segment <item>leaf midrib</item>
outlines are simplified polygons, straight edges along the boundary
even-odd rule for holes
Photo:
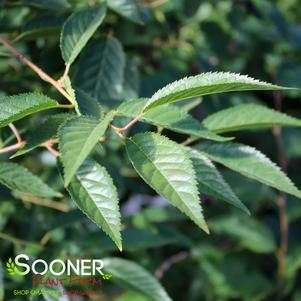
[[[180,200],[181,202],[182,200],[182,199],[175,188],[173,186],[167,179],[165,175],[160,171],[156,165],[151,159],[144,151],[133,139],[129,138],[130,141],[135,144],[135,145],[145,156],[152,165],[154,165],[161,175],[169,185],[173,189],[177,196]],[[196,218],[193,211],[188,207],[187,206],[185,202],[183,202],[184,206],[192,213],[195,218]],[[157,189],[154,188],[152,184],[149,183],[149,184],[157,193]],[[143,175],[144,181],[148,183],[150,181],[146,181],[146,180]]]
[[[112,227],[106,220],[103,216],[103,215],[100,210],[97,206],[93,200],[92,193],[91,195],[89,191],[86,187],[81,180],[81,177],[77,174],[76,173],[76,178],[81,185],[81,187],[83,187],[85,191],[93,205],[97,208],[97,211],[101,214],[102,218],[103,219],[105,223],[111,231],[112,235],[113,235],[115,240],[118,241],[120,240],[120,237],[116,237],[115,232],[114,234],[115,229],[112,229]],[[82,209],[81,211],[83,212],[90,218]]]

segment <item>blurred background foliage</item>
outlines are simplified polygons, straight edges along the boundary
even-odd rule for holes
[[[51,259],[69,256],[96,258],[114,255],[132,259],[156,275],[173,299],[194,301],[207,300],[277,300],[277,253],[280,237],[278,209],[276,201],[279,192],[229,171],[222,173],[252,213],[250,217],[223,203],[202,195],[203,208],[211,230],[209,237],[199,230],[181,214],[156,195],[134,174],[119,142],[110,142],[105,150],[96,149],[94,154],[110,171],[119,190],[123,217],[123,254],[117,252],[112,242],[73,205],[68,198],[62,200],[63,207],[55,209],[32,203],[16,193],[11,194],[4,186],[0,187],[0,252],[2,263],[20,253],[27,253],[34,257]],[[301,69],[301,17],[300,0],[149,0],[108,0],[109,9],[105,21],[96,35],[95,40],[103,35],[115,36],[122,45],[126,58],[122,96],[117,101],[139,97],[147,97],[166,84],[182,77],[210,71],[230,71],[245,74],[280,85],[300,87]],[[10,1],[0,0],[0,31],[15,41],[17,47],[32,58],[34,62],[57,79],[64,69],[58,46],[61,26],[71,12],[95,4],[101,1],[65,0],[22,0]],[[301,301],[301,211],[300,200],[287,196],[287,208],[289,224],[289,239],[286,262],[285,285],[282,300]],[[51,95],[57,93],[48,85],[42,82],[26,67],[0,46],[0,94],[13,94],[26,91],[42,91]],[[238,103],[261,103],[274,108],[276,95],[261,93],[226,94],[205,97],[193,113],[200,121],[209,114]],[[14,159],[40,175],[47,183],[58,189],[63,186],[56,170],[55,159],[45,149],[38,149],[28,155]],[[301,129],[283,129],[283,139],[288,160],[288,174],[301,188]],[[237,134],[237,140],[256,147],[277,163],[278,151],[272,132],[268,130],[253,130]],[[104,296],[94,300],[143,301],[143,297],[126,289],[122,290],[107,281],[108,285],[103,286]],[[9,275],[4,272],[5,300],[25,300],[12,296],[12,289],[30,287],[31,280]],[[283,111],[295,117],[301,117],[300,95],[296,92],[287,92],[283,97]],[[18,122],[18,127],[26,138],[28,123],[35,129],[46,115],[42,113]],[[83,52],[71,72],[71,77],[76,80],[80,66],[90,45]],[[8,129],[0,129],[0,146],[12,138]],[[132,131],[152,128],[140,123]],[[182,141],[181,135],[172,134],[175,140]]]

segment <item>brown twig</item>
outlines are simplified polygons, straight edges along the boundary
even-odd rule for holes
[[[121,128],[118,128],[118,129],[121,134],[123,133],[131,127],[137,122],[141,119],[142,115],[143,114],[140,114],[137,116],[125,126]]]
[[[22,140],[21,136],[19,132],[15,126],[12,123],[8,125],[10,128],[17,140],[17,143],[0,149],[0,154],[2,154],[10,152],[18,149],[23,147],[24,146],[26,142]]]
[[[19,132],[15,126],[11,123],[10,122],[9,126],[11,130],[15,136],[17,140],[18,143],[22,143],[22,139],[19,133]]]
[[[57,150],[53,148],[53,146],[54,142],[51,140],[49,140],[47,141],[41,145],[45,147],[46,147],[50,153],[54,155],[56,157],[58,157],[60,154]]]
[[[25,141],[21,143],[17,143],[13,145],[7,146],[9,147],[5,147],[1,149],[0,150],[0,154],[2,154],[10,152],[18,149],[23,147],[25,145]]]
[[[42,248],[42,245],[39,244],[34,242],[28,241],[23,240],[9,235],[4,233],[0,232],[0,239],[3,239],[12,243],[15,245],[27,245],[35,247]]]
[[[64,73],[63,73],[62,77],[58,80],[58,84],[62,87],[63,87],[66,79],[69,73],[70,67],[70,66],[68,63],[65,67]]]
[[[57,89],[65,98],[69,100],[73,106],[75,102],[73,98],[66,92],[64,88],[62,88],[58,81],[57,81],[44,72],[44,71],[32,62],[26,57],[18,50],[14,47],[12,46],[10,41],[2,37],[0,37],[0,43],[4,45],[7,48],[17,57],[33,70],[41,79],[49,83]]]
[[[19,196],[19,198],[24,202],[28,202],[37,205],[47,207],[58,210],[58,211],[67,212],[69,211],[69,206],[65,204],[47,199],[35,197],[34,196],[23,193],[22,192]]]
[[[109,128],[110,128],[116,132],[118,136],[120,136],[123,140],[124,138],[123,133],[131,127],[140,120],[143,114],[140,114],[137,116],[132,120],[125,126],[121,128],[117,127],[113,126],[115,125],[109,124]]]
[[[168,258],[157,268],[155,272],[155,276],[157,279],[161,279],[164,275],[173,265],[178,263],[184,260],[188,257],[189,257],[190,253],[186,251],[182,251]]]
[[[286,261],[286,257],[288,246],[288,235],[289,227],[287,211],[287,198],[285,193],[280,193],[277,199],[277,205],[279,210],[280,230],[280,244],[277,255],[278,261],[278,277],[277,296],[277,300],[279,301],[282,299],[285,282]],[[276,143],[278,151],[279,160],[279,164],[283,171],[287,173],[288,165],[288,160],[282,138],[282,129],[279,127],[273,127],[273,133]],[[279,91],[274,93],[274,102],[275,108],[280,112],[282,108],[282,95]]]

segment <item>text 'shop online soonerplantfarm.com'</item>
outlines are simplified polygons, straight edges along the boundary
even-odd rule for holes
[[[301,47],[301,15],[297,1],[169,0],[98,0],[92,1],[70,0],[24,0],[18,1],[0,0],[0,247],[0,300],[113,300],[122,301],[209,300],[301,301],[301,238],[300,234],[301,216],[301,109],[300,105]]]

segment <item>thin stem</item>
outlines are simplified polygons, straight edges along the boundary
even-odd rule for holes
[[[62,76],[58,81],[59,85],[62,87],[63,87],[66,79],[69,73],[70,67],[70,66],[68,63],[65,67],[65,68],[64,72]]]
[[[11,45],[11,42],[2,37],[0,37],[0,43],[1,43],[7,48],[16,56],[27,65],[43,80],[50,83],[52,85],[66,98],[70,101],[70,103],[74,105],[75,102],[73,98],[60,86],[59,82],[55,80],[47,74],[40,68],[23,55],[21,52]]]
[[[26,194],[22,194],[18,197],[24,202],[28,202],[33,204],[50,208],[60,211],[64,212],[68,212],[69,210],[69,206],[65,204],[47,199],[35,197],[31,195]]]
[[[161,279],[164,275],[173,265],[178,263],[184,260],[189,257],[190,253],[186,251],[182,251],[168,258],[159,266],[155,272],[155,276],[157,279]]]
[[[19,132],[15,126],[11,123],[10,122],[9,126],[16,138],[19,144],[22,143],[22,139],[19,133]]]
[[[199,137],[191,137],[187,138],[185,141],[184,140],[181,144],[185,146],[189,145],[194,142],[200,139]]]
[[[123,139],[124,139],[124,137],[123,133],[131,127],[137,122],[140,120],[143,114],[140,114],[137,116],[132,120],[125,126],[121,128],[115,127],[114,125],[110,124],[109,123],[109,128],[110,128],[115,131],[117,135]]]
[[[10,152],[18,149],[23,147],[24,146],[26,142],[24,141],[20,142],[19,144],[19,142],[13,145],[8,146],[1,149],[0,150],[0,154],[2,154]]]
[[[16,245],[28,245],[40,248],[43,247],[39,244],[34,242],[27,241],[17,238],[14,237],[4,233],[0,232],[0,239],[3,239],[12,243]]]
[[[277,300],[279,301],[282,299],[285,282],[286,261],[286,257],[288,246],[288,237],[289,227],[287,211],[287,198],[285,193],[281,193],[277,199],[277,205],[279,210],[280,230],[280,245],[278,251],[277,257],[278,261],[278,273]],[[279,157],[279,164],[284,172],[287,172],[288,166],[288,159],[286,155],[285,149],[282,138],[282,128],[278,127],[273,128],[273,133],[277,146]],[[281,92],[274,92],[274,100],[275,108],[279,111],[281,111],[282,105],[282,96]]]
[[[142,114],[140,114],[137,116],[125,126],[121,128],[119,128],[119,132],[122,133],[129,129],[131,127],[137,122],[139,121],[139,120],[142,116]]]
[[[11,123],[9,125],[10,128],[17,140],[17,143],[0,149],[0,154],[2,154],[10,152],[18,149],[23,147],[24,146],[26,142],[22,140],[21,136],[19,132],[15,126]]]
[[[54,155],[56,157],[58,157],[60,154],[57,150],[53,148],[53,142],[50,140],[47,141],[41,145],[45,147],[46,147],[50,153]]]

